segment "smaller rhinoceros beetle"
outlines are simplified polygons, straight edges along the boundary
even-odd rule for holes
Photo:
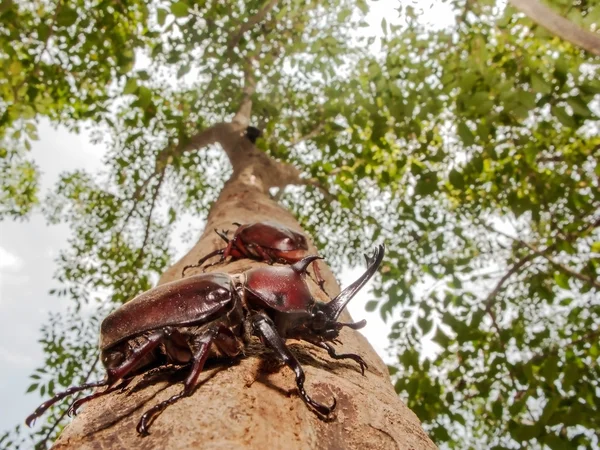
[[[244,224],[233,223],[238,226],[230,240],[227,235],[227,231],[221,232],[214,230],[228,245],[224,248],[216,250],[202,257],[196,264],[185,266],[182,271],[183,276],[188,268],[201,267],[208,259],[221,254],[220,260],[205,266],[205,269],[224,261],[228,256],[235,260],[247,258],[270,263],[294,264],[308,255],[308,246],[306,238],[301,234],[276,222],[267,221]],[[317,282],[324,292],[324,282],[316,261],[312,264]]]
[[[358,329],[366,324],[365,320],[355,323],[337,322],[339,315],[356,293],[375,273],[383,258],[384,246],[378,246],[372,257],[367,257],[367,269],[363,275],[328,303],[316,301],[312,296],[305,279],[307,267],[319,256],[308,256],[291,265],[257,267],[236,275],[221,273],[200,274],[155,287],[131,300],[105,318],[101,325],[100,344],[101,360],[106,370],[106,376],[104,380],[67,389],[40,405],[25,421],[29,426],[53,404],[70,395],[86,389],[106,387],[73,403],[70,409],[74,413],[83,403],[125,386],[133,376],[155,367],[170,364],[190,367],[182,391],[144,412],[136,429],[142,435],[147,434],[150,423],[167,407],[183,397],[191,395],[197,385],[200,373],[214,345],[217,355],[232,357],[239,354],[252,335],[256,336],[294,371],[298,391],[303,401],[321,416],[328,416],[336,406],[335,398],[331,406],[324,405],[312,399],[304,389],[305,374],[300,364],[284,342],[290,338],[303,340],[326,350],[333,359],[352,359],[359,364],[363,375],[367,365],[358,354],[337,354],[331,343],[335,343],[342,327]]]

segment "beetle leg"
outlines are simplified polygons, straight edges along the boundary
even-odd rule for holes
[[[108,385],[108,380],[98,381],[100,382],[87,383],[80,386],[71,387],[64,391],[56,394],[50,399],[43,403],[30,415],[26,419],[25,423],[30,427],[34,424],[35,420],[43,414],[47,409],[60,400],[75,393],[85,390],[104,386]]]
[[[282,339],[277,332],[274,323],[268,316],[261,314],[256,314],[252,319],[254,331],[265,345],[275,351],[278,356],[294,371],[298,390],[301,397],[306,403],[323,416],[329,415],[336,408],[336,401],[335,397],[332,406],[327,406],[317,402],[308,396],[304,388],[305,374],[300,364],[296,358],[287,347]]]
[[[244,257],[248,258],[252,258],[253,254],[252,253],[246,246],[242,239],[240,239],[238,235],[237,235],[232,238],[231,243],[231,247],[230,252],[236,251],[241,255],[237,258],[242,258]]]
[[[362,375],[365,376],[365,369],[368,369],[368,366],[364,360],[360,355],[350,353],[346,354],[337,354],[334,347],[330,344],[325,342],[318,342],[308,341],[321,348],[326,350],[331,358],[338,360],[345,359],[351,359],[358,363],[360,367]]]
[[[198,379],[209,354],[210,347],[215,340],[219,348],[227,349],[231,349],[230,342],[224,342],[222,346],[218,345],[219,338],[222,333],[222,340],[231,340],[232,334],[230,330],[222,327],[213,327],[197,338],[194,343],[197,347],[194,353],[192,361],[192,367],[184,383],[184,387],[182,391],[166,400],[161,402],[148,410],[143,414],[137,426],[138,433],[142,435],[149,435],[148,428],[153,419],[167,407],[182,398],[192,394],[198,382]]]
[[[204,262],[209,259],[215,256],[219,255],[223,255],[225,249],[218,249],[206,255],[202,258],[195,264],[191,265],[186,265],[182,270],[182,278],[185,274],[185,270],[196,267],[201,267]],[[217,263],[213,263],[213,264],[206,266],[205,269],[210,266],[215,264]],[[219,262],[223,260],[223,256],[219,261]]]
[[[327,296],[328,297],[330,297],[324,287],[325,281],[322,276],[319,267],[316,259],[312,264],[313,269],[316,281],[320,288]]]
[[[68,416],[77,415],[79,409],[83,404],[88,402],[94,399],[115,391],[124,389],[130,384],[134,377],[130,377],[132,378],[125,379],[119,384],[115,386],[106,389],[102,391],[91,394],[73,402],[68,411]]]
[[[138,348],[132,350],[130,356],[119,366],[113,369],[107,369],[107,376],[105,380],[69,388],[62,392],[57,394],[49,400],[41,404],[26,420],[26,424],[29,426],[33,425],[34,421],[46,411],[51,406],[60,400],[77,392],[88,389],[106,386],[108,388],[99,393],[95,393],[90,396],[81,399],[80,403],[76,402],[73,404],[79,406],[84,400],[98,397],[110,392],[113,385],[133,369],[135,369],[137,365],[150,352],[156,348],[165,335],[170,334],[171,330],[168,326],[151,334],[148,338],[147,342]]]
[[[145,343],[131,350],[131,353],[125,361],[115,368],[107,369],[108,386],[111,387],[119,380],[126,376],[130,372],[137,367],[141,360],[151,352],[161,343],[165,336],[170,335],[172,330],[170,327],[165,327],[150,334]]]
[[[272,265],[275,261],[269,253],[264,250],[261,246],[252,244],[248,244],[248,249],[257,256],[270,265]]]

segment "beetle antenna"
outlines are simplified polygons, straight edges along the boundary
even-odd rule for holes
[[[365,255],[367,262],[367,269],[360,278],[346,288],[330,302],[325,305],[322,310],[326,313],[330,320],[336,320],[339,316],[347,304],[354,296],[375,273],[382,261],[385,251],[385,245],[379,245],[375,250],[372,256]]]
[[[358,322],[349,322],[351,323],[345,322],[337,322],[336,324],[340,329],[343,327],[347,327],[355,330],[360,329],[367,325],[367,321],[364,319]]]
[[[320,256],[316,255],[310,255],[293,264],[291,267],[296,273],[302,273],[306,272],[308,266],[314,261],[318,259],[324,259]]]
[[[233,222],[231,223],[239,227],[243,225],[242,224],[237,222]]]

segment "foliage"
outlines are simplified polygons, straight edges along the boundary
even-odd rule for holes
[[[375,40],[358,37],[366,10],[364,2],[249,1],[245,2],[40,0],[28,3],[6,2],[0,7],[1,70],[0,131],[3,141],[0,157],[10,176],[2,179],[1,216],[25,217],[37,200],[36,171],[26,152],[41,116],[74,129],[90,123],[109,150],[101,173],[68,172],[42,204],[49,221],[68,221],[74,234],[58,262],[56,294],[74,299],[71,313],[53,318],[42,332],[46,361],[32,377],[32,389],[52,393],[97,372],[94,328],[109,309],[148,288],[170,262],[172,231],[184,214],[206,215],[230,169],[216,149],[174,155],[173,150],[213,123],[230,119],[242,96],[244,73],[253,72],[258,81],[253,98],[253,119],[265,132],[258,145],[272,156],[295,164],[311,182],[305,187],[286,190],[280,200],[297,215],[334,267],[356,262],[378,240],[385,240],[389,251],[370,306],[392,323],[391,346],[399,361],[390,367],[397,389],[439,444],[454,448],[541,446],[564,448],[597,444],[600,399],[598,395],[600,231],[600,151],[599,126],[600,62],[541,30],[513,10],[489,1],[454,0],[449,4],[457,19],[450,27],[436,31],[419,20],[420,11],[409,6],[400,11],[400,23],[382,22],[381,51],[373,52]],[[3,447],[46,446],[65,422],[60,405],[30,437],[19,430],[0,437]],[[557,3],[552,6],[581,26],[589,28],[600,9],[599,2]],[[429,337],[440,347],[426,360],[420,354]]]

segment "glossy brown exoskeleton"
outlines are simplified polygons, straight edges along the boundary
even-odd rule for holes
[[[183,276],[188,268],[200,267],[210,258],[221,255],[219,260],[206,266],[205,269],[221,262],[230,256],[232,260],[247,258],[266,262],[270,264],[276,263],[291,264],[296,263],[308,255],[308,246],[306,238],[301,234],[278,223],[269,221],[244,224],[238,226],[231,239],[227,235],[227,231],[221,232],[214,230],[228,245],[224,248],[216,250],[202,257],[196,264],[185,266],[182,271]],[[323,291],[324,282],[315,260],[313,268],[317,282]]]
[[[193,392],[211,348],[219,355],[231,357],[239,354],[251,334],[257,337],[270,348],[294,371],[300,397],[321,416],[328,416],[336,406],[335,398],[331,406],[324,405],[312,399],[304,390],[304,371],[296,358],[286,345],[284,340],[292,338],[306,341],[326,350],[334,359],[352,359],[358,363],[363,374],[367,365],[358,354],[337,354],[331,343],[335,342],[343,326],[355,329],[363,327],[366,322],[346,323],[336,321],[345,306],[376,271],[383,258],[384,246],[379,246],[372,257],[367,257],[367,271],[329,303],[315,301],[305,281],[306,269],[318,256],[309,256],[292,265],[280,266],[261,266],[236,275],[221,273],[201,274],[159,286],[140,295],[113,312],[102,322],[100,340],[101,360],[106,370],[105,380],[70,388],[42,404],[26,421],[29,426],[53,404],[67,396],[85,389],[101,387],[105,389],[78,400],[70,408],[75,412],[85,402],[113,391],[119,381],[128,382],[132,376],[158,364],[186,365],[190,367],[181,392],[154,406],[143,414],[136,428],[141,435],[147,434],[149,425],[155,416],[171,404]]]

